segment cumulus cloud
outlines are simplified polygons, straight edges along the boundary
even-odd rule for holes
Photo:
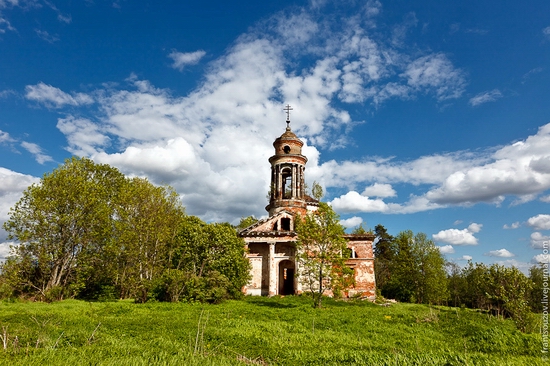
[[[539,215],[532,217],[527,220],[527,225],[534,229],[535,230],[550,230],[550,215],[544,214],[539,214]]]
[[[501,202],[506,195],[521,196],[540,193],[550,188],[550,149],[550,123],[539,128],[537,135],[529,136],[526,140],[516,142],[498,149],[491,157],[493,161],[458,170],[448,176],[440,186],[427,192],[426,197],[437,203],[452,203]]]
[[[12,251],[12,246],[14,246],[17,244],[16,243],[9,241],[11,242],[0,242],[0,262],[2,262],[9,256],[13,254]]]
[[[473,97],[469,100],[469,104],[473,106],[477,106],[488,102],[492,102],[502,97],[502,93],[497,89],[493,89],[493,90],[480,93]]]
[[[389,208],[387,204],[380,199],[372,199],[366,196],[361,195],[355,191],[351,191],[340,197],[333,199],[330,203],[335,210],[339,212],[386,212]]]
[[[3,223],[8,219],[8,214],[10,209],[20,198],[24,190],[33,183],[37,183],[40,179],[28,175],[22,174],[0,167],[0,243],[6,240],[7,234],[2,228]]]
[[[484,254],[484,255],[488,256],[499,257],[512,257],[516,255],[512,253],[505,249],[498,249],[500,250],[496,250],[490,251]]]
[[[25,98],[56,108],[60,108],[66,105],[76,106],[94,103],[93,102],[93,98],[88,95],[81,93],[76,93],[72,95],[64,92],[60,89],[41,82],[35,85],[27,85],[25,88],[26,93]]]
[[[365,188],[365,189],[362,193],[363,196],[371,196],[383,198],[388,197],[395,197],[397,194],[390,184],[384,184],[376,183],[372,185]]]
[[[547,39],[550,39],[550,26],[547,27],[542,30],[542,32]]]
[[[438,102],[460,97],[467,83],[465,72],[454,66],[447,54],[417,49],[405,50],[387,43],[392,31],[371,32],[373,25],[357,20],[360,15],[334,20],[298,8],[270,18],[237,39],[220,58],[209,62],[202,83],[188,95],[176,96],[132,75],[126,85],[102,89],[88,94],[65,91],[42,82],[26,86],[26,98],[53,108],[72,107],[58,120],[57,127],[67,138],[67,150],[74,154],[88,156],[100,162],[113,164],[129,175],[146,175],[154,184],[170,183],[179,192],[189,212],[208,220],[232,220],[236,217],[266,214],[262,207],[269,184],[269,165],[265,162],[273,154],[272,141],[284,131],[283,105],[289,103],[299,112],[292,115],[291,129],[306,142],[303,151],[308,158],[308,181],[318,180],[324,187],[348,190],[330,203],[341,213],[363,212],[408,213],[437,209],[448,205],[500,201],[507,195],[521,196],[539,194],[550,187],[549,157],[550,125],[524,141],[497,149],[478,152],[461,151],[420,157],[409,162],[387,157],[364,157],[357,161],[322,161],[319,150],[345,147],[352,139],[347,133],[356,122],[341,105],[361,101],[376,105],[393,98],[413,98],[418,95],[430,95]],[[203,59],[203,51],[184,53],[173,51],[174,67],[179,68]],[[395,184],[415,185],[421,193],[398,200]],[[369,1],[359,14],[368,14],[370,23],[381,9],[379,1]],[[79,114],[75,108],[97,102],[99,113]],[[297,23],[303,32],[296,33],[290,28]]]
[[[20,143],[22,147],[29,152],[34,156],[36,161],[40,164],[45,164],[43,163],[47,162],[53,161],[53,158],[43,153],[42,148],[38,145],[34,143],[24,142]]]
[[[461,261],[468,261],[473,259],[473,257],[469,255],[464,255],[456,260]]]
[[[519,222],[515,222],[510,225],[505,224],[503,227],[503,229],[516,229],[520,227],[520,223]]]
[[[452,245],[446,245],[442,246],[437,246],[438,250],[439,248],[440,253],[445,254],[450,254],[455,253],[455,251]]]
[[[550,263],[550,255],[548,254],[539,254],[532,257],[531,263],[533,264]]]
[[[340,224],[346,228],[353,228],[357,227],[363,223],[363,219],[361,217],[356,216],[343,220],[340,221]]]
[[[186,66],[190,65],[194,65],[198,63],[206,54],[205,50],[200,50],[193,52],[184,53],[180,52],[174,50],[167,56],[173,60],[172,67],[180,71],[182,71]]]
[[[432,235],[432,237],[435,241],[440,242],[446,243],[454,245],[478,245],[478,240],[473,234],[480,232],[482,224],[472,223],[465,229],[460,230],[458,229],[451,229],[443,230],[437,233]]]
[[[550,248],[550,236],[546,236],[542,234],[539,232],[533,232],[530,237],[530,243],[533,248],[536,249]]]

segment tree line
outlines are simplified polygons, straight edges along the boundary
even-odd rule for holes
[[[520,330],[525,331],[533,324],[533,313],[542,313],[543,275],[544,268],[540,266],[532,266],[528,277],[515,267],[507,267],[497,264],[488,265],[469,261],[466,267],[461,267],[453,262],[447,262],[435,244],[422,233],[415,234],[411,231],[404,231],[394,237],[388,234],[384,226],[378,224],[374,230],[377,240],[374,250],[375,258],[375,274],[378,292],[384,297],[406,302],[429,304],[443,304],[456,307],[464,307],[485,310],[499,317],[509,317],[513,319]]]
[[[134,298],[138,303],[152,300],[181,301],[179,300],[218,302],[224,299],[240,296],[242,287],[248,282],[249,263],[245,256],[244,242],[238,236],[234,227],[227,223],[208,224],[195,217],[186,215],[175,190],[166,186],[155,186],[146,179],[126,177],[114,167],[94,163],[91,159],[73,157],[24,191],[22,197],[9,212],[9,218],[3,225],[10,239],[18,243],[12,247],[13,253],[1,266],[0,283],[0,297],[20,297],[49,301],[58,300],[69,297],[87,299],[115,299]]]

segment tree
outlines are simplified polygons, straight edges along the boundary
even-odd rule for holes
[[[72,157],[51,173],[44,175],[39,184],[34,184],[25,190],[22,197],[10,211],[8,220],[4,224],[4,228],[8,233],[10,239],[15,239],[20,243],[15,248],[16,257],[9,264],[16,267],[21,274],[18,286],[27,289],[41,298],[50,299],[62,298],[64,294],[75,295],[85,287],[86,280],[98,265],[97,258],[101,258],[104,251],[111,243],[114,227],[112,223],[119,192],[124,183],[124,176],[117,170],[107,165],[94,164],[90,159]],[[5,266],[4,271],[10,271]]]
[[[312,295],[314,307],[321,307],[323,293],[329,290],[336,290],[354,272],[345,265],[344,253],[347,246],[347,242],[344,237],[344,228],[339,223],[339,217],[328,204],[320,202],[317,210],[310,212],[304,217],[297,215],[296,222],[296,231],[298,238],[296,243],[297,251],[297,260],[299,267],[299,274],[305,281],[308,290]]]
[[[2,275],[20,293],[48,300],[60,299],[65,296],[96,297],[106,288],[117,289],[119,297],[138,296],[135,283],[143,285],[145,281],[151,281],[168,260],[170,244],[175,235],[184,212],[174,191],[167,187],[155,187],[145,179],[128,179],[116,169],[108,165],[96,164],[91,159],[73,157],[49,174],[45,175],[38,184],[30,186],[11,210],[4,226],[11,239],[16,239],[19,243],[15,249],[15,256],[6,262],[2,269]]]
[[[376,236],[374,249],[375,267],[375,276],[377,287],[381,292],[383,292],[391,276],[390,267],[394,258],[394,237],[387,233],[387,229],[383,225],[379,224],[375,226],[375,236]]]
[[[382,253],[387,260],[386,264],[389,275],[381,291],[384,296],[396,298],[400,301],[422,303],[442,303],[448,299],[447,278],[444,259],[432,240],[427,239],[424,233],[414,234],[411,230],[400,232]]]
[[[222,223],[206,224],[197,217],[189,216],[182,221],[171,260],[171,268],[164,273],[168,282],[163,283],[165,295],[171,298],[185,298],[189,300],[212,302],[218,302],[226,298],[236,298],[242,295],[241,289],[245,286],[249,279],[250,264],[245,255],[245,243],[237,234],[236,230],[230,224]]]
[[[239,231],[245,229],[254,224],[259,221],[258,220],[258,219],[253,216],[249,216],[247,217],[243,217],[241,218],[239,223],[236,227],[237,230]]]
[[[138,301],[143,302],[147,301],[147,295],[153,281],[161,275],[164,269],[169,266],[171,256],[176,236],[185,211],[176,192],[170,187],[162,186],[158,187],[153,185],[143,178],[133,178],[128,180],[125,188],[119,195],[120,201],[116,223],[118,236],[116,250],[117,265],[114,285],[118,288],[122,297],[134,297]]]
[[[538,313],[542,313],[543,309],[544,287],[544,275],[546,270],[546,276],[548,273],[548,264],[544,263],[537,266],[533,265],[530,269],[529,274],[529,278],[532,283],[532,288],[529,295],[529,303],[532,311]],[[545,298],[548,299],[548,297]]]

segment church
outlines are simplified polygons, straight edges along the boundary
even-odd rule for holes
[[[269,158],[271,169],[271,182],[269,194],[269,203],[266,207],[269,216],[240,231],[239,235],[244,239],[247,247],[247,255],[251,265],[251,279],[243,291],[246,295],[268,296],[301,294],[304,286],[300,280],[296,251],[297,234],[294,229],[294,221],[297,213],[303,216],[317,208],[320,202],[306,194],[305,183],[305,174],[307,159],[302,153],[303,142],[290,129],[290,106],[286,106],[287,126],[285,132],[273,142],[275,154]],[[346,265],[354,270],[354,285],[343,294],[348,297],[357,296],[371,299],[375,298],[375,281],[373,248],[374,234],[345,234],[349,255]]]

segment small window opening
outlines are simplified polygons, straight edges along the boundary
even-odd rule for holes
[[[273,231],[278,231],[278,224],[277,220],[274,224],[273,229]]]
[[[290,225],[291,221],[290,218],[282,218],[281,221],[281,226],[283,231],[290,231]]]
[[[283,149],[284,153],[289,154],[291,150],[290,146],[286,145],[283,147]]]

